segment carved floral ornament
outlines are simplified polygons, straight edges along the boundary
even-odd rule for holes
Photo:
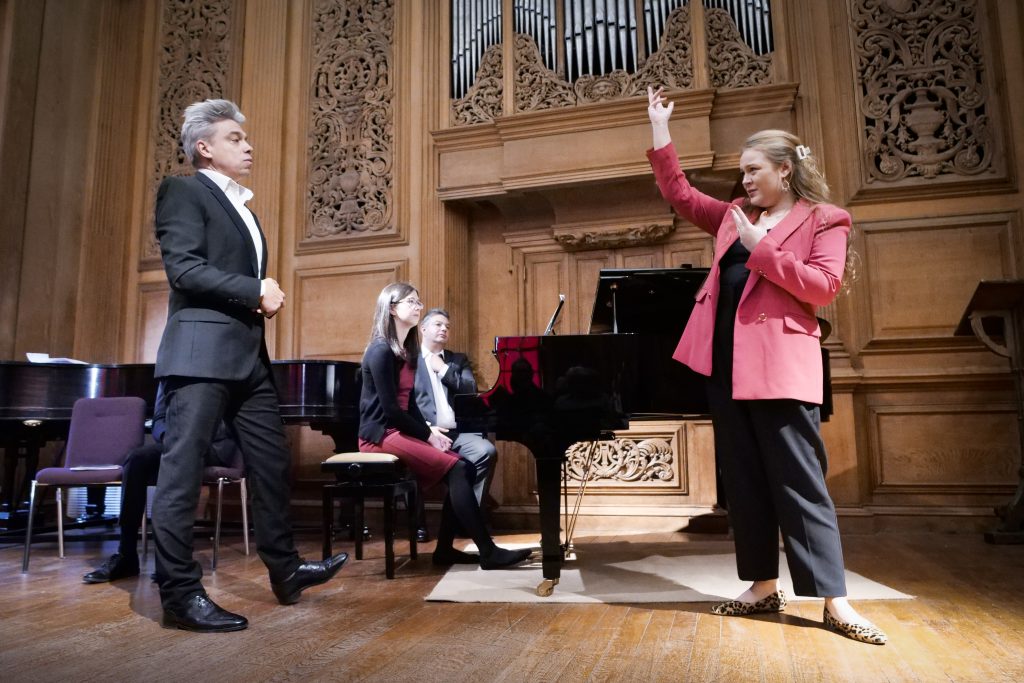
[[[671,444],[663,439],[649,438],[641,440],[621,439],[604,441],[580,442],[572,445],[566,452],[567,461],[565,465],[568,478],[578,481],[585,481],[598,486],[603,482],[628,484],[645,483],[677,484],[674,453]]]
[[[180,144],[181,114],[189,104],[211,98],[230,97],[232,64],[236,56],[232,48],[232,36],[237,18],[236,3],[231,0],[166,0],[162,2],[157,108],[152,137],[155,146],[148,204],[154,206],[157,186],[164,177],[191,174],[191,161],[185,156]],[[147,222],[142,247],[142,259],[155,267],[159,265],[160,253],[151,217]]]
[[[853,3],[852,18],[860,104],[863,127],[861,144],[869,183],[914,180],[920,182],[951,175],[973,176],[994,171],[993,158],[998,147],[997,134],[990,116],[990,94],[983,51],[983,37],[975,0],[858,0]]]
[[[306,242],[329,238],[347,238],[395,233],[393,208],[394,90],[392,75],[392,41],[394,18],[393,0],[316,0],[312,13],[311,74],[307,147],[308,165]]]

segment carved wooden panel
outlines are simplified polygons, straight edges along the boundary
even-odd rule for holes
[[[295,312],[293,319],[296,357],[303,359],[334,359],[359,361],[369,338],[377,296],[386,284],[404,279],[408,264],[402,261],[361,265],[300,269],[295,272],[294,281]]]
[[[911,405],[873,406],[869,425],[874,445],[875,469],[874,492],[928,493],[938,490],[960,493],[981,492],[995,492],[1015,483],[1019,461],[1016,412],[1011,404],[995,405],[986,403],[974,405]]]
[[[565,293],[569,282],[569,273],[565,254],[558,252],[532,253],[524,255],[525,296],[521,304],[523,326],[519,333],[525,335],[543,333],[558,301],[558,294]],[[576,332],[576,322],[571,315],[562,315],[555,327],[556,334],[571,334]]]
[[[658,50],[643,61],[634,74],[620,68],[603,75],[583,75],[572,84],[545,66],[540,51],[532,37],[522,34],[515,34],[514,50],[515,70],[514,99],[516,112],[534,111],[623,98],[643,94],[648,85],[663,86],[669,89],[688,89],[693,87],[693,63],[689,11],[689,7],[681,7],[668,17],[664,33]]]
[[[191,174],[194,169],[179,144],[183,110],[190,104],[209,98],[231,98],[235,95],[245,0],[163,0],[162,4],[155,118],[152,131],[153,153],[153,166],[147,204],[146,221],[143,227],[140,256],[144,267],[155,268],[160,267],[160,253],[154,230],[152,214],[157,186],[164,177]]]
[[[648,426],[615,433],[618,438],[613,440],[576,443],[566,451],[566,470],[570,484],[588,481],[588,489],[641,489],[645,492],[666,491],[688,494],[685,443],[683,437],[683,426],[678,423],[667,423],[660,427]]]
[[[979,280],[1017,277],[1016,234],[1018,229],[1013,213],[975,216],[930,218],[858,224],[864,247],[861,277],[866,294],[863,310],[869,311],[870,343],[942,337],[950,337]]]
[[[473,84],[464,97],[454,100],[451,106],[451,120],[453,125],[463,125],[493,121],[502,114],[503,87],[502,44],[490,46],[485,52],[480,65],[475,75]]]
[[[993,47],[982,4],[974,0],[851,0],[851,36],[853,40],[859,110],[863,190],[913,188],[915,194],[949,192],[945,187],[952,183],[1000,180],[1005,178],[1004,138],[999,113],[1001,105],[996,92],[1000,64],[992,62]]]
[[[306,194],[307,215],[302,246],[347,242],[359,247],[364,238],[395,234],[394,197],[394,103],[393,60],[394,9],[392,0],[317,0],[313,3],[310,49],[311,55],[307,145],[308,167]]]
[[[135,316],[136,326],[136,339],[135,362],[144,363],[152,363],[156,361],[157,352],[166,322],[169,291],[166,281],[153,283],[144,283],[139,286],[139,295],[137,299],[137,312]]]
[[[708,53],[708,61],[711,83],[715,88],[737,88],[771,84],[771,72],[772,54],[757,55],[744,39],[727,9],[707,8],[704,11]]]

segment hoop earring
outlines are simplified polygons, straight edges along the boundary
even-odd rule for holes
[[[787,178],[783,177],[781,183],[781,187],[784,193],[785,192],[789,192],[790,190],[790,184]]]

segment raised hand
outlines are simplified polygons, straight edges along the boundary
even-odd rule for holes
[[[735,204],[730,206],[730,211],[742,244],[748,251],[752,251],[764,237],[768,232],[766,228],[752,224],[740,208]]]
[[[663,95],[664,88],[660,87],[655,91],[652,86],[648,86],[647,90],[649,102],[648,112],[652,125],[667,125],[672,113],[674,107],[674,103],[668,101]]]

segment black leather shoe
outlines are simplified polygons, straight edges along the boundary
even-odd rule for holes
[[[140,575],[140,569],[137,556],[124,556],[119,553],[114,553],[97,569],[84,575],[82,579],[84,583],[91,584],[107,582]]]
[[[480,555],[466,552],[452,548],[436,550],[432,553],[432,563],[436,566],[450,566],[456,564],[478,564],[480,561]]]
[[[340,553],[320,562],[304,562],[287,578],[280,582],[272,582],[271,587],[280,604],[289,605],[298,602],[303,590],[327,582],[338,572],[348,559],[347,553]]]
[[[182,607],[174,609],[165,608],[163,613],[164,625],[168,627],[176,627],[183,630],[205,633],[238,631],[247,628],[248,622],[246,618],[223,609],[217,605],[204,593],[200,593],[187,600]]]
[[[424,543],[429,542],[430,538],[428,530],[424,527],[419,527],[416,532],[416,538],[417,542]]]

